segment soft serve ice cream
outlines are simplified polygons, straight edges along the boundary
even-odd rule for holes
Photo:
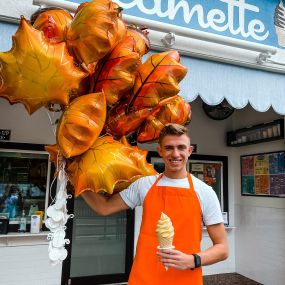
[[[283,47],[285,47],[285,13],[284,0],[280,0],[278,4],[275,9],[274,19],[274,23],[278,40],[278,44]]]
[[[172,244],[173,242],[174,232],[174,228],[170,219],[166,214],[162,212],[160,218],[157,223],[156,231],[160,249],[166,249],[173,248]]]

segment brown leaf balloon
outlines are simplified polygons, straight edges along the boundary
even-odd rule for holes
[[[13,38],[13,47],[9,52],[0,52],[0,96],[8,99],[10,103],[16,103],[20,102],[24,104],[28,112],[31,114],[41,107],[50,103],[67,105],[69,101],[69,95],[77,93],[81,80],[87,75],[74,66],[73,58],[68,54],[65,43],[53,44],[47,42],[44,37],[43,33],[35,29],[22,17],[18,30]]]
[[[106,116],[106,103],[104,94],[101,91],[100,93],[96,93],[85,95],[75,99],[66,110],[63,114],[58,125],[57,132],[57,143],[62,154],[66,159],[74,156],[80,155],[89,149],[94,143],[101,132],[105,122]]]
[[[118,14],[117,7],[111,0],[96,0],[82,6],[80,10],[78,11],[67,32],[66,40],[69,51],[77,58],[80,63],[83,62],[87,66],[91,63],[95,63],[109,53],[117,43],[116,41],[118,37],[118,22],[117,24]],[[121,30],[120,29],[120,33],[126,32]]]
[[[107,103],[112,104],[116,103],[122,97],[133,87],[135,78],[135,72],[140,61],[139,55],[136,51],[136,46],[133,37],[127,37],[115,47],[109,57],[105,60],[103,59],[98,65],[102,67],[97,71],[99,75],[95,87],[95,91],[99,92],[103,89],[105,94]]]
[[[191,116],[191,108],[189,103],[185,102],[183,98],[177,95],[173,97],[172,96],[172,100],[161,107],[159,111],[155,114],[150,114],[145,121],[142,126],[139,130],[137,140],[139,143],[143,143],[153,141],[158,139],[160,132],[164,126],[168,123],[175,123],[179,124],[184,125],[190,122]]]
[[[106,192],[110,194],[122,183],[131,182],[143,176],[156,174],[156,172],[151,164],[146,162],[146,157],[147,151],[141,150],[136,147],[129,146],[113,139],[111,136],[106,136],[96,140],[95,144],[86,152],[82,155],[74,159],[68,167],[67,171],[70,179],[75,189],[75,195],[77,196],[86,190],[90,189],[95,192]]]
[[[67,29],[71,22],[73,18],[69,12],[65,10],[57,8],[46,8],[44,9],[40,9],[39,11],[32,15],[31,22],[33,25],[33,27],[43,32],[47,40],[52,43],[57,43],[65,41],[65,37]]]
[[[107,133],[112,135],[116,138],[120,138],[123,136],[133,132],[138,129],[143,122],[152,112],[152,108],[146,108],[126,114],[127,102],[121,103],[115,106],[109,111],[108,116],[106,120],[105,129]]]
[[[150,47],[150,42],[148,36],[148,32],[146,28],[142,27],[141,28],[134,25],[129,25],[131,26],[127,26],[127,36],[132,36],[134,39],[135,40],[138,52],[139,53],[141,57],[149,51]]]
[[[155,115],[160,109],[160,107],[169,102],[173,97],[162,100],[153,108],[146,108],[135,111],[129,112],[131,113],[126,113],[126,109],[129,103],[125,102],[121,102],[113,107],[109,112],[106,120],[105,127],[105,131],[116,138],[120,138],[133,132],[139,129],[141,125],[144,121],[149,115],[155,116]]]
[[[179,63],[180,59],[179,53],[176,51],[165,52],[151,55],[138,69],[133,94],[127,109],[127,113],[132,110],[130,109],[137,110],[156,106],[161,100],[176,95],[180,91],[178,84],[184,77],[187,73],[187,69],[183,65]]]

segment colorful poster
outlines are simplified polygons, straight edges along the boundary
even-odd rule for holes
[[[192,175],[196,176],[199,179],[203,181],[210,186],[211,186],[216,193],[219,199],[221,199],[221,188],[222,184],[221,179],[222,171],[221,173],[222,164],[220,163],[194,162],[190,161],[192,162],[189,162],[189,169]]]
[[[255,156],[254,162],[255,166],[255,175],[267,175],[269,172],[269,155],[265,154],[261,154],[263,155],[259,155]]]
[[[285,154],[284,150],[279,152],[269,153],[241,156],[241,194],[244,195],[271,196],[279,196],[285,197]]]
[[[256,175],[255,178],[255,194],[266,195],[270,194],[269,193],[269,176],[267,175]]]
[[[269,173],[272,174],[285,173],[285,153],[283,152],[279,152],[281,153],[273,153],[269,155]]]
[[[242,175],[245,176],[253,175],[254,173],[254,158],[253,156],[249,156],[247,157],[243,157],[241,161],[242,165]]]
[[[285,174],[279,174],[277,175],[271,175],[270,178],[270,195],[281,195],[285,196]]]
[[[254,181],[254,176],[243,176],[242,179],[242,194],[255,194]]]

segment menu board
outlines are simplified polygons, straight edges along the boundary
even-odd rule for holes
[[[244,195],[269,196],[285,197],[285,151],[278,151],[280,152],[265,153],[261,154],[249,155],[241,156],[241,194]]]

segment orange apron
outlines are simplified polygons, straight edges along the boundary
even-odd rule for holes
[[[188,178],[190,187],[189,189],[165,186],[156,186],[162,175],[160,175],[146,195],[143,205],[143,214],[141,227],[137,245],[136,254],[133,265],[128,284],[135,285],[202,285],[202,269],[198,268],[191,270],[178,270],[170,268],[166,271],[164,267],[156,253],[157,251],[158,241],[156,235],[156,226],[162,212],[169,216],[173,224],[175,232],[173,243],[176,249],[188,254],[200,252],[200,245],[202,234],[202,219],[200,203],[194,189],[191,176],[188,173]]]

